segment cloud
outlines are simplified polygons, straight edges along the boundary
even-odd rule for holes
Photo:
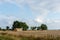
[[[32,10],[32,13],[36,14],[36,18],[35,18],[35,21],[37,21],[37,22],[42,22],[43,23],[43,22],[46,22],[49,21],[53,23],[54,21],[51,19],[50,20],[46,19],[48,17],[48,14],[52,14],[52,13],[60,13],[60,0],[30,0],[28,2],[29,5],[29,4]],[[58,22],[55,20],[55,22]],[[55,19],[52,17],[53,19]],[[53,15],[54,16],[54,15]],[[57,20],[58,20],[58,19]],[[45,20],[45,21],[44,20]],[[52,21],[53,21],[53,22]]]
[[[0,0],[0,2],[7,2],[14,3],[18,5],[23,7],[26,3],[29,5],[32,11],[32,13],[43,14],[43,15],[47,13],[42,13],[46,10],[46,12],[53,10],[51,11],[56,12],[58,12],[60,9],[60,0]]]
[[[53,18],[54,15],[50,18],[49,15],[52,15],[53,13],[57,13],[57,14],[60,13],[60,0],[0,0],[0,3],[3,3],[3,2],[9,2],[9,3],[12,3],[15,4],[20,7],[19,7],[24,10],[24,7],[27,4],[32,12],[32,13],[35,18],[34,18],[33,22],[35,22],[36,21],[37,23],[47,23],[47,24],[50,24],[51,23],[51,25],[53,26],[53,25],[55,26],[58,23],[60,24],[60,18],[59,17],[57,17],[58,19],[55,19]],[[0,16],[0,21],[1,19],[5,19],[6,20],[8,19],[9,22],[8,24],[12,24],[10,22],[18,18],[11,16],[8,17],[4,15]],[[31,21],[29,21],[31,23]],[[53,19],[52,18],[53,18]],[[29,19],[30,20],[30,19]],[[55,24],[55,25],[54,25]],[[49,26],[50,26],[50,25]]]
[[[37,15],[36,19],[34,20],[41,23],[43,23],[45,22],[45,18],[46,18],[49,12],[48,10],[42,9],[40,11],[41,15]]]
[[[36,18],[38,19],[34,20],[39,23],[43,23],[44,22],[43,19]]]
[[[60,23],[60,19],[56,19],[52,21],[56,22],[54,23]]]
[[[10,26],[11,28],[13,21],[17,20],[21,21],[20,18],[18,18],[14,16],[8,16],[0,14],[0,27],[5,28],[5,26]]]

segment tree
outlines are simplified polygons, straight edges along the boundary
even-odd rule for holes
[[[27,30],[29,28],[27,24],[24,22],[25,23],[21,23],[23,24],[21,25],[23,29],[23,30]]]
[[[9,30],[9,26],[6,26],[6,30]]]
[[[41,28],[42,27],[37,27],[37,30],[40,30]]]
[[[27,30],[28,28],[27,24],[24,22],[14,21],[12,26],[12,30],[14,30],[16,28],[22,28],[23,30]]]
[[[37,28],[35,27],[31,27],[31,30],[35,30]]]
[[[1,31],[1,26],[0,29]]]
[[[43,30],[47,30],[47,25],[45,24],[41,24],[41,29]]]
[[[21,28],[20,23],[19,21],[14,21],[12,26],[12,30],[14,30],[16,28]]]

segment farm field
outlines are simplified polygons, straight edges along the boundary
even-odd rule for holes
[[[19,31],[19,32],[16,31],[16,32],[15,31],[0,31],[0,38],[1,40],[5,37],[6,39],[5,40],[60,40],[60,30],[44,30],[44,31],[41,30],[41,31]],[[2,36],[2,39],[1,39]],[[8,38],[8,37],[10,37]],[[10,38],[10,39],[9,39]]]

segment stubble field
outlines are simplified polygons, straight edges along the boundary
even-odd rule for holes
[[[20,32],[14,31],[0,31],[0,36],[5,36],[7,40],[7,37],[10,37],[14,39],[12,40],[60,40],[60,30],[41,30],[39,31],[18,31]],[[13,39],[8,39],[11,40]]]

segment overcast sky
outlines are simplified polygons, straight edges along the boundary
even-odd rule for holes
[[[60,0],[0,0],[0,27],[5,28],[7,26],[11,26],[14,20],[17,20],[25,22],[30,26],[36,26],[37,24],[37,26],[43,23],[47,25],[48,27],[48,29],[60,29]]]

